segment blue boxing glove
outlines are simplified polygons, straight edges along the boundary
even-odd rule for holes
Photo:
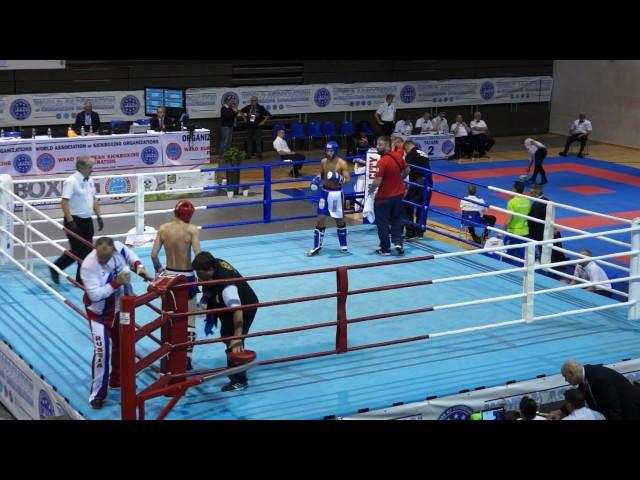
[[[337,182],[341,184],[344,183],[345,180],[343,175],[337,172],[331,172],[331,171],[327,173],[327,180],[332,180]]]
[[[205,322],[205,326],[204,331],[206,336],[212,335],[213,333],[213,329],[218,326],[217,325],[217,316],[214,314],[208,314],[206,317]]]
[[[310,189],[313,191],[317,191],[319,188],[321,184],[321,177],[318,175],[312,179],[310,186]]]

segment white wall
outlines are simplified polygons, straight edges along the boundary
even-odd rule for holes
[[[593,125],[592,140],[632,147],[640,147],[640,60],[555,60],[553,72],[554,83],[551,103],[550,132],[567,135],[570,125],[577,117],[579,111],[585,111]]]

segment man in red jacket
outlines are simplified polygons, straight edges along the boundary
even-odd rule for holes
[[[402,238],[402,227],[404,214],[402,201],[405,194],[404,179],[409,175],[410,169],[401,153],[391,151],[390,138],[385,136],[378,138],[376,147],[380,157],[377,166],[378,171],[374,180],[369,187],[369,194],[378,189],[375,197],[374,212],[381,247],[375,252],[381,255],[390,255],[389,225],[391,225],[391,239],[398,255],[404,254]]]

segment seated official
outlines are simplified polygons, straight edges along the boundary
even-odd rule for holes
[[[423,134],[430,133],[434,130],[433,125],[431,119],[431,115],[429,112],[425,112],[422,117],[421,117],[416,121],[414,130],[414,134]]]
[[[395,126],[394,134],[398,134],[404,136],[408,136],[412,134],[413,126],[409,116],[405,115],[402,119],[397,122]]]
[[[519,407],[520,417],[518,420],[546,420],[546,418],[538,415],[538,406],[535,400],[530,397],[526,396],[521,399]]]
[[[175,120],[173,118],[166,116],[166,108],[162,106],[157,107],[157,112],[156,116],[151,117],[150,122],[150,129],[158,131],[166,131],[167,127],[174,124]]]
[[[607,275],[603,269],[595,262],[587,258],[582,262],[575,266],[574,276],[578,277],[589,282],[596,282],[609,280]],[[586,290],[608,297],[612,297],[612,292],[603,288],[612,288],[611,283],[608,283],[587,287]],[[585,249],[580,251],[580,254],[590,258],[592,255],[591,251]],[[570,284],[574,285],[579,282],[572,280]]]
[[[474,212],[476,211],[480,213],[483,224],[493,227],[497,221],[495,216],[486,214],[487,208],[474,202],[485,204],[484,200],[481,198],[476,196],[476,185],[468,185],[468,194],[460,203],[460,208],[462,212]],[[489,231],[486,227],[481,240],[476,234],[474,226],[470,224],[467,228],[472,238],[475,243],[482,244],[487,241]]]
[[[474,120],[470,121],[471,137],[474,147],[477,148],[479,156],[488,158],[486,154],[492,148],[495,143],[495,141],[489,134],[488,126],[484,120],[482,120],[480,112],[474,112]]]
[[[92,111],[92,102],[87,100],[84,104],[84,108],[83,111],[77,114],[75,120],[73,129],[76,133],[80,133],[83,126],[86,133],[98,133],[100,125],[100,118],[97,112]]]
[[[592,131],[592,125],[590,121],[586,119],[586,113],[580,111],[578,120],[575,120],[570,128],[570,135],[567,139],[563,151],[559,152],[559,156],[567,156],[568,151],[572,143],[576,142],[576,141],[580,143],[580,149],[577,157],[582,158],[584,149],[588,138]]]
[[[561,419],[563,420],[606,420],[604,416],[598,411],[590,409],[587,405],[584,393],[579,388],[575,388],[564,391],[565,402],[564,407],[569,414]]]
[[[276,137],[273,142],[273,147],[281,158],[283,160],[288,160],[295,161],[306,160],[305,156],[290,150],[285,139],[285,129],[279,129]],[[297,178],[301,176],[300,171],[302,168],[302,164],[294,164],[289,174],[289,176]]]
[[[470,158],[472,145],[469,139],[470,128],[463,119],[462,115],[456,115],[456,121],[451,125],[450,132],[454,134],[455,138],[455,154],[453,159],[459,159],[463,157]]]

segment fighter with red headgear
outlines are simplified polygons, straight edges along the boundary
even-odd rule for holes
[[[196,276],[191,266],[192,261],[191,249],[196,256],[201,251],[198,228],[190,223],[192,217],[195,211],[193,204],[187,200],[181,200],[176,204],[174,212],[175,218],[171,221],[163,224],[159,227],[151,255],[152,262],[157,273],[164,271],[184,275],[189,282],[196,282]],[[190,287],[189,292],[189,311],[195,311],[197,307],[196,295],[200,292],[197,287]],[[188,318],[188,333],[190,342],[196,340],[195,315]],[[164,245],[166,261],[166,270],[162,265],[158,257],[159,251]],[[193,347],[188,347],[187,353],[188,362],[187,369],[192,369],[191,360]]]

